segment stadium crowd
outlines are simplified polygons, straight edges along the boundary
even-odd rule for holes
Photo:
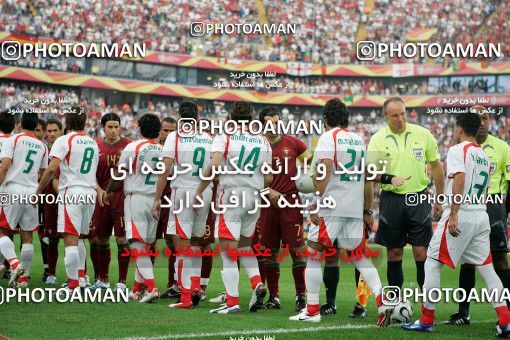
[[[103,132],[100,120],[105,113],[117,113],[121,118],[123,134],[129,138],[136,138],[137,117],[149,112],[158,114],[162,119],[168,116],[178,118],[178,107],[182,100],[175,98],[167,102],[161,101],[142,101],[139,106],[127,102],[120,105],[110,105],[106,103],[106,98],[100,96],[91,101],[81,97],[75,91],[68,89],[57,89],[53,87],[43,86],[16,85],[12,83],[0,83],[0,110],[15,108],[25,109],[29,107],[34,107],[42,109],[40,117],[46,120],[50,118],[67,106],[78,104],[86,108],[89,115],[86,131],[91,135],[100,137]],[[452,127],[455,121],[455,114],[432,115],[420,113],[415,109],[408,109],[408,120],[428,128],[439,142],[441,156],[446,157],[446,152],[453,142]],[[380,110],[372,110],[367,114],[363,114],[354,108],[352,110],[351,124],[368,143],[371,135],[383,127],[385,123]],[[216,101],[197,101],[201,117],[209,119],[224,119],[228,113],[229,103]],[[282,119],[286,121],[302,119],[307,123],[320,119],[320,108],[301,111],[296,108],[281,107]],[[489,131],[510,143],[510,116],[505,115],[491,116]],[[25,103],[26,99],[49,99],[68,98],[67,102],[62,104],[57,102],[50,110],[43,110],[48,107],[38,104],[34,105]],[[303,135],[298,137],[304,139],[310,147],[312,138]]]
[[[277,61],[298,61],[328,64],[357,63],[355,47],[358,29],[361,22],[367,34],[366,39],[385,43],[405,41],[406,34],[415,29],[438,29],[430,39],[441,43],[452,42],[501,42],[505,52],[510,51],[510,32],[506,18],[510,9],[507,1],[499,0],[489,0],[436,1],[432,0],[401,1],[377,0],[373,10],[365,10],[363,1],[353,0],[338,2],[327,0],[308,2],[300,0],[264,0],[265,13],[259,13],[256,3],[245,0],[217,0],[204,2],[197,0],[151,0],[147,1],[129,0],[106,1],[102,0],[78,1],[40,0],[7,0],[0,4],[0,30],[63,40],[114,43],[112,42],[144,42],[148,49],[185,54],[224,57],[228,59],[243,59]],[[245,24],[252,24],[267,21],[276,24],[297,24],[296,34],[270,36],[225,34],[207,35],[196,37],[190,35],[190,22]],[[383,57],[375,63],[398,62]],[[439,63],[452,62],[438,58],[434,61]],[[426,62],[418,59],[414,62]]]

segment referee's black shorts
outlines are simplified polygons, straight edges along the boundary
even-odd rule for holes
[[[383,190],[382,189],[380,199],[380,208],[378,229],[375,240],[379,244],[391,249],[394,248],[402,248],[407,244],[414,246],[428,246],[433,234],[432,225],[432,206],[427,202],[419,202],[416,206],[406,205],[406,194],[397,194]],[[425,190],[416,194],[418,195],[425,193]]]
[[[489,221],[491,226],[490,239],[490,243],[491,251],[496,252],[507,252],[508,243],[507,224],[507,218],[506,211],[505,207],[503,203],[487,203],[487,212],[489,217]],[[501,198],[501,195],[492,195],[495,201],[496,197]]]

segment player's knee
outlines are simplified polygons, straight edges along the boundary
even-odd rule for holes
[[[395,261],[401,261],[403,256],[403,248],[392,248],[387,250],[388,256],[388,261],[392,262]]]
[[[469,264],[465,263],[467,264],[463,264],[462,263],[461,268],[466,269],[471,269],[475,268],[475,266],[471,264]]]
[[[119,236],[121,237],[116,237],[116,242],[118,245],[122,245],[127,243],[126,238],[125,236]]]
[[[494,269],[497,271],[503,271],[509,269],[509,267],[507,257],[507,253],[505,252],[492,252],[492,258]]]
[[[328,267],[338,267],[339,263],[339,255],[338,255],[340,250],[337,250],[333,255],[325,257],[325,266]]]
[[[105,237],[101,236],[103,237],[97,237],[97,244],[109,244],[109,237]]]

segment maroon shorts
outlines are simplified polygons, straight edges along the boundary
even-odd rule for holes
[[[43,237],[53,238],[57,238],[62,236],[57,232],[58,208],[58,204],[44,204],[44,230]]]
[[[167,230],[170,208],[161,208],[160,213],[160,217],[158,223],[156,234],[156,239],[164,239],[169,238],[172,236],[166,234],[166,230]]]
[[[299,247],[304,245],[303,228],[303,223],[304,219],[300,208],[278,208],[271,205],[270,207],[262,209],[258,223],[260,228],[260,243],[266,248],[279,249],[281,244],[287,245],[291,248]]]
[[[215,243],[215,229],[216,215],[210,210],[207,218],[204,235],[200,238],[198,240],[199,245],[202,246],[206,246],[206,245]]]
[[[121,237],[126,236],[124,216],[124,201],[125,197],[123,192],[120,191],[113,194],[110,200],[110,205],[101,208],[97,203],[90,227],[89,238],[98,237],[108,237],[112,235],[113,230],[115,237]]]

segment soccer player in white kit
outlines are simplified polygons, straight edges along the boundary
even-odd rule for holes
[[[49,154],[50,162],[40,181],[36,193],[40,195],[54,176],[56,171],[60,168],[58,195],[63,198],[64,202],[59,202],[57,228],[58,232],[63,234],[65,249],[65,264],[68,280],[68,289],[73,290],[79,287],[85,287],[85,267],[86,251],[82,236],[88,235],[90,222],[96,205],[92,201],[96,199],[103,205],[104,191],[97,185],[96,176],[99,154],[97,143],[84,132],[87,116],[81,107],[72,107],[71,112],[65,113],[65,119],[67,134],[56,139]]]
[[[22,114],[21,121],[22,133],[11,136],[3,143],[0,158],[2,162],[0,168],[0,193],[12,197],[16,195],[23,200],[18,199],[10,204],[0,207],[0,251],[11,264],[11,277],[9,281],[9,286],[13,286],[18,278],[18,287],[26,288],[29,282],[30,268],[34,251],[32,240],[32,233],[39,223],[37,207],[30,203],[29,198],[36,190],[39,175],[48,166],[48,150],[44,143],[35,137],[34,133],[38,120],[37,113],[26,113]],[[21,264],[18,263],[12,240],[8,237],[17,227],[19,222],[22,245],[21,250]]]
[[[219,308],[211,310],[212,313],[229,314],[235,314],[240,312],[238,287],[239,281],[239,271],[236,260],[227,254],[227,250],[236,250],[240,252],[251,252],[251,239],[255,232],[256,224],[260,214],[260,208],[254,209],[259,201],[259,191],[269,187],[273,178],[271,174],[266,175],[261,172],[261,168],[265,163],[270,167],[272,163],[272,150],[267,140],[261,135],[254,135],[246,131],[239,130],[232,135],[220,134],[215,136],[211,150],[212,159],[203,172],[204,177],[210,177],[214,170],[221,166],[226,166],[228,170],[235,170],[230,161],[237,163],[237,167],[242,170],[249,169],[252,174],[220,174],[218,194],[219,208],[226,203],[232,203],[234,199],[239,198],[239,206],[233,208],[228,206],[223,213],[218,214],[216,221],[216,231],[220,242],[223,265],[222,276],[226,292],[227,302]],[[254,312],[263,306],[263,299],[267,292],[265,287],[261,280],[257,259],[253,256],[239,256],[240,265],[244,268],[250,279],[253,291],[248,310]],[[247,123],[252,120],[253,108],[249,102],[234,102],[230,119],[239,123],[243,121]],[[211,180],[202,179],[195,195],[202,197]]]
[[[324,259],[323,252],[326,248],[331,248],[336,239],[339,248],[351,251],[364,247],[364,239],[363,209],[364,201],[365,171],[362,166],[366,151],[366,145],[362,138],[355,133],[347,129],[349,113],[344,103],[337,99],[331,99],[326,104],[323,111],[326,131],[319,139],[315,153],[317,164],[322,163],[325,175],[323,179],[316,181],[316,187],[320,198],[332,197],[336,203],[336,207],[332,209],[319,209],[320,219],[316,213],[311,216],[314,222],[308,234],[307,247],[308,252],[305,278],[307,293],[307,307],[298,314],[288,319],[295,321],[317,322],[321,321],[319,298],[322,281],[322,274],[321,263]],[[376,302],[378,309],[378,326],[385,326],[389,324],[392,307],[383,305],[382,285],[377,270],[370,261],[364,255],[361,259],[355,258],[351,262],[355,268],[359,270],[364,279],[376,298]],[[398,186],[403,184],[405,179],[389,175],[379,175],[376,180]],[[335,174],[339,162],[352,173]],[[314,203],[312,209],[316,207]]]
[[[150,214],[156,188],[157,176],[153,173],[160,158],[162,147],[157,141],[161,128],[161,122],[155,114],[144,114],[138,122],[142,139],[129,143],[122,152],[114,176],[109,183],[105,203],[109,204],[109,198],[114,191],[120,189],[123,180],[115,180],[121,173],[126,174],[124,181],[124,191],[125,195],[124,210],[126,225],[126,235],[131,249],[141,256],[136,257],[136,268],[133,292],[129,295],[141,303],[147,303],[159,298],[159,291],[155,284],[152,261],[149,255],[150,245],[155,242],[158,221]],[[142,297],[143,286],[147,287],[146,292]]]
[[[4,112],[0,112],[0,151],[1,153],[3,143],[7,140],[14,129],[15,125],[15,119],[13,115],[6,111],[2,111]],[[3,276],[7,268],[4,264],[5,258],[0,250],[0,278]]]
[[[475,265],[477,270],[485,281],[489,291],[497,290],[499,297],[503,290],[503,286],[493,267],[490,249],[490,233],[491,229],[485,203],[482,198],[486,196],[489,184],[490,160],[480,146],[476,144],[476,136],[481,124],[481,118],[477,112],[468,112],[459,114],[456,121],[455,136],[458,143],[449,149],[447,154],[446,195],[453,198],[446,205],[440,220],[429,245],[425,267],[425,280],[423,288],[425,292],[440,288],[440,271],[444,264],[454,269],[459,262]],[[413,331],[430,332],[434,331],[434,319],[435,303],[426,300],[422,305],[422,317],[413,323],[402,324],[402,328]],[[498,315],[498,323],[496,335],[506,337],[510,334],[510,313],[505,302],[491,301]]]
[[[166,234],[171,234],[175,249],[191,254],[187,255],[179,254],[176,259],[179,286],[181,294],[180,301],[168,306],[176,308],[191,308],[199,303],[201,290],[200,283],[201,268],[202,264],[201,248],[197,240],[204,235],[206,222],[212,197],[212,189],[210,185],[205,189],[203,194],[204,206],[198,209],[198,213],[195,217],[192,205],[195,199],[194,194],[200,182],[199,174],[206,163],[210,158],[210,152],[213,139],[209,134],[201,131],[187,131],[178,130],[170,133],[166,139],[162,154],[165,170],[158,178],[157,190],[152,209],[154,217],[159,219],[161,196],[170,173],[174,166],[177,171],[182,171],[186,167],[193,167],[186,172],[178,175],[171,182],[170,186],[172,190],[171,197],[172,206],[170,210]],[[180,118],[196,121],[198,117],[198,110],[197,105],[189,101],[184,101],[179,108]]]

